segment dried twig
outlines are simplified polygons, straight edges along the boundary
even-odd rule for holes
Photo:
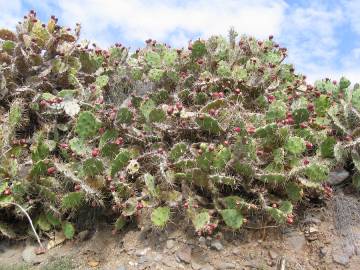
[[[25,209],[20,205],[16,203],[12,202],[8,202],[4,203],[5,202],[0,202],[0,204],[5,205],[13,205],[17,207],[24,213],[28,220],[36,238],[39,245],[43,250],[44,248],[44,247],[41,242],[40,238],[36,231],[31,218]]]

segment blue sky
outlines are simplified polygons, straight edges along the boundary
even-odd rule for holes
[[[273,34],[277,42],[288,48],[289,52],[288,62],[295,64],[297,70],[307,76],[309,81],[327,77],[338,80],[343,74],[355,82],[360,80],[360,0],[298,0],[294,1],[278,0],[124,0],[61,0],[57,1],[43,0],[0,0],[0,28],[14,28],[17,21],[31,9],[35,9],[42,20],[46,20],[52,15],[57,15],[60,24],[72,27],[79,21],[82,25],[82,38],[97,42],[103,47],[118,42],[134,49],[143,46],[144,40],[150,37],[177,47],[187,46],[188,40],[200,37],[206,38],[213,34],[227,34],[228,29],[232,26],[240,33],[245,33],[261,38],[266,38],[269,34]]]

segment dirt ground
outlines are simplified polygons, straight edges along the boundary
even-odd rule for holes
[[[112,227],[108,225],[98,226],[102,229],[91,232],[83,231],[74,241],[65,241],[59,236],[54,237],[56,242],[47,243],[55,247],[48,250],[44,255],[34,255],[35,244],[29,242],[11,243],[4,241],[0,242],[0,270],[25,270],[36,269],[49,270],[88,269],[121,270],[144,269],[188,269],[201,270],[224,269],[256,269],[297,270],[318,269],[324,270],[347,269],[360,270],[360,258],[357,253],[360,242],[360,200],[358,196],[343,194],[342,190],[338,190],[332,199],[323,206],[313,207],[296,219],[300,220],[296,225],[273,228],[248,228],[238,233],[224,232],[220,239],[199,237],[187,232],[179,225],[173,224],[164,232],[145,229],[128,228],[126,232],[115,235],[111,233]]]

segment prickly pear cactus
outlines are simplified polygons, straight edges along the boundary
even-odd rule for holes
[[[324,143],[322,149],[322,153],[329,156],[333,156],[340,165],[346,165],[350,162],[354,168],[354,173],[352,177],[353,184],[358,190],[360,187],[360,130],[359,126],[360,116],[360,88],[358,83],[352,86],[350,81],[344,77],[342,77],[339,82],[327,80],[317,82],[321,89],[328,92],[334,97],[331,108],[327,112],[331,122],[332,128],[331,133],[336,135],[336,139],[327,139]]]
[[[330,111],[336,96],[349,86],[342,80],[339,87],[325,82],[315,86],[307,84],[304,76],[295,73],[292,65],[282,63],[288,52],[272,39],[259,40],[246,36],[239,37],[232,29],[229,40],[219,36],[190,43],[187,49],[174,49],[153,40],[147,40],[145,47],[132,53],[118,43],[106,51],[79,40],[80,24],[73,30],[59,26],[54,16],[45,24],[41,24],[32,10],[17,27],[16,33],[0,29],[0,97],[0,109],[5,112],[0,129],[0,234],[10,237],[14,235],[7,230],[10,220],[25,220],[8,202],[15,202],[27,208],[39,231],[62,229],[68,239],[73,237],[84,212],[101,213],[114,221],[116,231],[120,230],[135,217],[144,216],[157,228],[165,228],[175,216],[184,215],[198,234],[211,234],[225,226],[236,231],[252,221],[249,217],[263,215],[267,223],[293,223],[296,206],[311,196],[323,198],[324,190],[323,183],[340,153],[337,134],[330,134],[332,122],[337,123],[348,130],[351,124],[347,117],[346,124],[334,118],[336,108],[352,115],[352,108],[341,102]],[[359,109],[357,88],[343,96],[352,96],[353,108]],[[140,94],[137,89],[150,89]],[[115,99],[119,95],[125,98]]]

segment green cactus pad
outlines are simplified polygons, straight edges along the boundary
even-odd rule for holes
[[[127,150],[121,150],[119,154],[116,156],[111,165],[111,176],[113,176],[119,171],[125,167],[126,167],[131,157],[130,152]]]
[[[108,83],[109,81],[109,77],[106,75],[102,75],[98,77],[97,76],[95,83],[97,87],[101,88],[105,87]]]
[[[155,52],[151,51],[147,51],[149,52],[146,52],[145,59],[148,65],[154,68],[162,66],[161,65],[161,58],[159,54]]]
[[[102,174],[104,170],[104,166],[101,160],[94,158],[90,158],[86,160],[85,160],[83,164],[83,170],[85,174],[85,175],[93,177],[97,175]]]
[[[206,53],[207,52],[205,43],[203,41],[197,40],[192,45],[191,57],[195,59],[197,59],[203,57]]]
[[[308,121],[310,115],[308,110],[304,108],[299,108],[301,109],[297,109],[292,112],[292,116],[296,124],[300,124],[300,123]]]
[[[117,231],[120,231],[121,230],[125,227],[126,223],[127,223],[125,218],[123,217],[119,217],[115,222],[114,226]]]
[[[73,225],[69,222],[63,222],[62,226],[62,230],[66,239],[72,239],[74,237],[75,233],[75,229]]]
[[[101,125],[94,115],[94,114],[88,111],[84,111],[79,114],[76,125],[75,130],[76,133],[82,138],[88,138],[93,136],[97,134],[99,129]]]
[[[325,181],[327,178],[329,173],[329,169],[326,166],[318,164],[310,164],[310,165],[306,167],[304,172],[306,177],[311,181],[319,183]]]
[[[120,108],[117,114],[117,121],[121,124],[130,124],[132,122],[133,114],[129,109],[125,108]]]
[[[150,70],[148,74],[149,79],[154,82],[159,82],[163,77],[165,73],[165,70],[156,68],[154,68]]]
[[[225,148],[225,147],[221,149],[216,153],[214,160],[213,166],[217,169],[219,170],[223,170],[227,164],[230,160],[231,158],[231,152],[229,148]]]
[[[30,176],[34,178],[34,177],[38,177],[42,175],[45,175],[47,171],[48,166],[41,160],[37,162],[33,165],[33,166],[30,173]]]
[[[296,155],[298,155],[304,152],[306,148],[305,142],[302,138],[294,136],[293,137],[289,137],[286,143],[285,148],[289,153]]]
[[[326,158],[330,158],[334,157],[334,147],[336,143],[336,139],[333,137],[328,137],[321,143],[320,148],[320,149],[322,157]]]
[[[131,197],[125,202],[125,206],[122,212],[123,215],[126,216],[132,216],[136,212],[136,208],[138,201],[137,202],[136,198]]]
[[[23,112],[23,105],[21,101],[20,100],[16,100],[11,104],[9,114],[9,123],[11,128],[13,128],[19,126],[21,123]]]
[[[274,101],[269,107],[269,109],[266,115],[267,120],[270,121],[282,120],[283,119],[286,117],[287,106],[286,105],[283,101]]]
[[[286,191],[290,200],[294,202],[301,200],[303,196],[303,190],[299,185],[291,182],[286,185]]]
[[[147,121],[149,120],[149,116],[152,110],[154,110],[156,108],[156,104],[155,103],[152,99],[149,99],[142,103],[140,107],[140,111]]]
[[[99,148],[102,148],[110,142],[115,140],[119,136],[119,132],[117,130],[113,129],[109,129],[104,132],[104,133],[101,137],[99,143]]]
[[[62,199],[61,205],[63,209],[68,210],[78,209],[84,202],[85,198],[85,193],[83,192],[70,192],[66,194]]]
[[[175,161],[176,161],[181,157],[187,152],[187,146],[186,144],[181,142],[174,145],[171,150],[169,156],[170,160]]]
[[[72,151],[78,155],[85,155],[89,153],[90,153],[90,148],[86,145],[84,140],[76,137],[74,137],[69,141],[69,145]]]
[[[225,210],[221,210],[220,213],[226,225],[231,228],[237,230],[235,229],[239,229],[242,226],[243,222],[243,217],[240,211],[235,209],[223,209]]]
[[[159,207],[155,209],[154,209],[151,215],[151,220],[154,225],[161,228],[165,227],[170,217],[170,208],[168,207]]]
[[[149,191],[150,195],[154,197],[158,197],[159,195],[159,189],[156,187],[155,182],[155,177],[148,173],[144,175],[144,179],[145,183],[146,186]]]
[[[200,212],[202,213],[195,214],[191,219],[196,231],[198,231],[204,228],[210,221],[210,214],[209,216],[208,212]]]
[[[264,138],[269,136],[273,136],[276,131],[277,127],[278,126],[274,123],[272,123],[267,125],[266,125],[262,127],[256,129],[255,134],[257,137]]]
[[[163,57],[163,61],[166,66],[171,66],[175,65],[177,57],[177,52],[174,50],[168,50],[170,51],[166,51]]]
[[[210,133],[218,135],[224,132],[219,123],[217,120],[209,116],[204,116],[196,119],[196,122],[202,130],[206,131]]]
[[[166,119],[166,115],[164,111],[161,109],[155,109],[151,111],[149,115],[149,121],[152,122],[162,122]]]
[[[269,174],[264,174],[259,177],[260,180],[264,182],[275,183],[281,183],[285,182],[286,178],[287,177],[283,174],[275,173],[267,173]]]
[[[318,116],[325,116],[331,105],[330,100],[327,95],[322,95],[316,99],[314,103],[315,107],[315,112],[316,112]]]

